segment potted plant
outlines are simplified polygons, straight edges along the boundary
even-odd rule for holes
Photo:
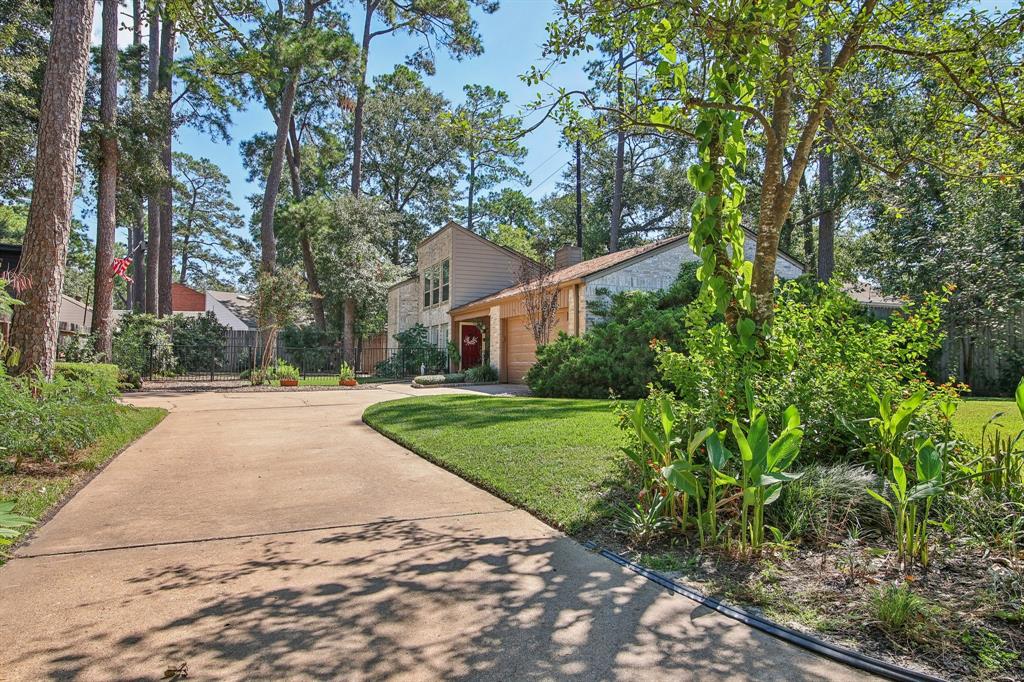
[[[298,386],[299,380],[299,369],[286,362],[280,362],[275,369],[275,373],[279,381],[279,385],[283,387],[293,387]]]
[[[339,385],[352,387],[357,385],[358,383],[355,377],[355,370],[346,362],[342,362],[339,371]]]

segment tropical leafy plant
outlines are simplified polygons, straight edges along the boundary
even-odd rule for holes
[[[12,513],[16,502],[10,501],[5,502],[0,502],[0,545],[4,545],[9,544],[20,535],[24,531],[22,529],[34,523],[33,519]]]
[[[342,362],[339,369],[339,377],[340,381],[353,380],[357,377],[354,369],[346,362]]]
[[[300,377],[299,369],[288,363],[279,359],[274,368],[274,375],[279,380],[298,380]]]

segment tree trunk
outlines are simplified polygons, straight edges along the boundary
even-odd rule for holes
[[[614,254],[618,249],[621,227],[622,199],[624,176],[624,157],[626,137],[624,128],[622,112],[624,101],[621,72],[624,66],[624,53],[620,47],[618,58],[617,73],[617,101],[618,113],[617,117],[618,127],[616,138],[616,150],[610,222],[609,245],[609,252]]]
[[[469,166],[467,201],[467,229],[473,232],[474,226],[474,204],[476,180],[476,168],[475,159],[471,154]]]
[[[173,158],[172,154],[173,132],[172,112],[171,108],[173,81],[173,68],[175,45],[175,27],[173,19],[164,16],[161,32],[160,66],[158,87],[166,98],[166,114],[167,128],[164,132],[163,145],[161,151],[161,159],[165,174],[165,183],[161,189],[159,231],[160,235],[159,256],[159,317],[170,316],[173,312],[172,289],[173,229]]]
[[[268,273],[275,272],[277,251],[274,229],[274,213],[281,182],[289,133],[289,124],[294,108],[299,73],[294,72],[287,75],[281,98],[281,105],[278,116],[274,146],[262,204],[260,229],[261,247],[261,270]]]
[[[344,301],[343,318],[343,344],[345,359],[349,364],[354,366],[355,360],[354,356],[355,342],[354,323],[356,312],[356,303],[354,299],[349,298]]]
[[[351,181],[351,191],[354,196],[360,195],[362,150],[363,138],[363,120],[367,88],[366,84],[368,57],[371,39],[372,18],[377,4],[371,1],[367,6],[361,45],[357,95],[353,116],[353,161]]]
[[[114,286],[113,263],[116,232],[116,206],[118,163],[118,146],[115,128],[117,121],[117,44],[119,0],[103,0],[100,99],[100,122],[101,130],[98,186],[96,254],[94,272],[94,302],[91,326],[96,351],[103,360],[109,362],[111,358],[113,329],[113,294]]]
[[[308,233],[304,225],[300,225],[299,233],[301,249],[308,290],[311,295],[310,303],[313,314],[315,326],[322,331],[326,331],[326,319],[321,291]],[[287,158],[293,194],[298,201],[304,197],[301,181],[301,152],[293,118],[289,126],[289,143],[287,147]]]
[[[132,260],[132,282],[130,292],[130,303],[129,308],[135,312],[139,312],[144,309],[145,301],[145,276],[143,267],[145,250],[144,245],[144,237],[145,211],[140,198],[133,212],[133,224],[130,234],[130,241],[129,256]],[[142,0],[133,0],[133,15],[132,38],[133,45],[137,50],[141,48],[143,38],[142,29]],[[135,84],[140,99],[144,93],[143,80],[140,72]]]
[[[23,374],[37,367],[45,377],[52,378],[58,343],[58,320],[71,224],[71,213],[75,187],[75,171],[94,8],[94,0],[55,0],[46,68],[42,87],[33,188],[19,271],[30,283],[21,296],[24,305],[16,307],[9,342],[22,353],[16,371]]]
[[[158,190],[152,190],[147,198],[147,227],[145,308],[146,314],[159,315],[159,261],[160,239],[160,196]],[[160,45],[160,19],[159,4],[154,4],[148,11],[149,34],[148,39],[148,76],[147,89],[150,100],[155,99],[158,89]],[[160,144],[159,136],[155,135],[150,138],[150,145],[155,148]]]
[[[186,234],[182,239],[182,247],[180,263],[179,279],[179,283],[183,284],[187,284],[187,275],[189,260],[188,262],[189,242],[189,238]]]
[[[831,280],[834,269],[834,255],[835,205],[833,170],[833,153],[830,147],[833,122],[831,115],[826,112],[823,124],[825,133],[822,140],[822,147],[819,153],[818,166],[819,204],[817,274],[819,280],[826,283]],[[827,40],[822,45],[818,63],[825,72],[831,67],[831,45]]]

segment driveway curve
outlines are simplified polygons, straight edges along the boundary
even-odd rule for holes
[[[859,678],[859,674],[762,634],[672,594],[594,554],[540,521],[403,449],[362,424],[360,415],[369,404],[415,392],[393,386],[370,390],[272,393],[147,394],[131,398],[133,403],[169,407],[170,415],[85,487],[0,569],[0,680],[75,679],[159,679],[175,670],[193,679],[666,679],[835,680]]]

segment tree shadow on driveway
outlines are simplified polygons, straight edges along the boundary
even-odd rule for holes
[[[154,550],[145,557],[147,565],[119,563],[107,553],[72,556],[62,570],[95,571],[104,554],[112,574],[76,607],[58,613],[56,604],[41,604],[47,617],[63,619],[61,640],[33,650],[29,637],[13,668],[53,679],[158,677],[164,669],[186,663],[191,676],[203,679],[364,679],[368,678],[467,679],[574,678],[835,679],[836,668],[677,597],[583,549],[580,545],[535,523],[526,525],[522,537],[509,534],[508,512],[418,521],[387,520],[337,531],[313,531],[291,535]]]

